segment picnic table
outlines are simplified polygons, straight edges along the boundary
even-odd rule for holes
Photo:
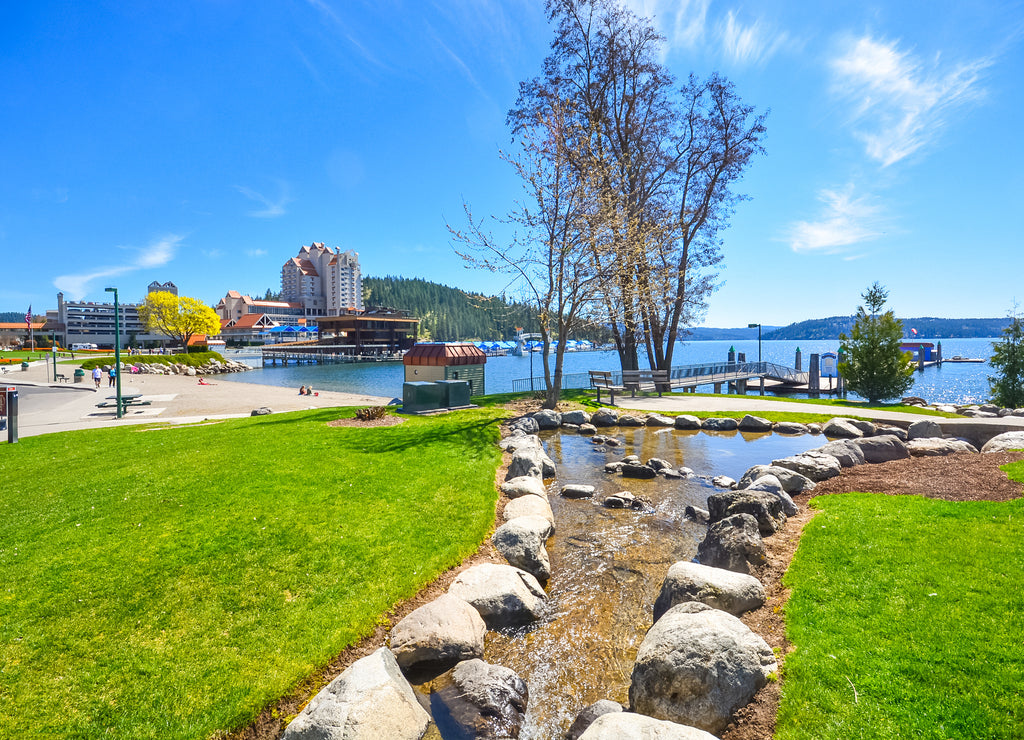
[[[151,402],[142,400],[142,393],[132,390],[128,392],[122,392],[121,397],[121,409],[122,413],[130,407],[151,405]],[[117,395],[106,396],[106,401],[96,404],[97,408],[106,408],[117,407]]]

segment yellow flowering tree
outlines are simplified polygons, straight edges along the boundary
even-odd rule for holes
[[[149,332],[159,333],[181,342],[185,352],[192,337],[198,335],[215,335],[220,333],[220,319],[214,310],[197,299],[185,296],[177,296],[165,290],[148,294],[144,302],[139,308],[139,315]]]

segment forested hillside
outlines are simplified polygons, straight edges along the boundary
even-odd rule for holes
[[[904,337],[909,338],[913,336],[911,329],[917,329],[917,336],[923,339],[986,337],[994,337],[999,335],[1010,321],[1006,318],[956,319],[928,317],[903,318]],[[764,340],[796,340],[837,339],[840,333],[849,333],[853,323],[853,316],[838,316],[828,318],[809,320],[792,324],[763,334]]]

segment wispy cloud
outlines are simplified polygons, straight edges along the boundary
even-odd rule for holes
[[[275,218],[286,214],[285,206],[291,201],[288,191],[287,183],[280,182],[281,193],[275,201],[250,188],[242,186],[236,186],[238,192],[253,201],[262,205],[260,209],[249,211],[248,216],[256,218]]]
[[[376,55],[348,31],[348,26],[328,2],[324,0],[306,0],[309,4],[321,14],[359,54],[364,60],[379,68],[387,68],[386,64]]]
[[[935,139],[955,109],[982,97],[985,92],[981,85],[982,72],[994,62],[988,58],[946,64],[938,53],[928,62],[898,48],[897,42],[884,42],[865,36],[845,41],[840,52],[831,62],[833,93],[853,103],[853,120],[858,138],[863,141],[868,155],[885,166],[892,165],[920,150]]]
[[[135,257],[124,265],[97,268],[86,273],[57,276],[52,283],[57,289],[63,292],[72,300],[80,300],[90,292],[91,284],[102,278],[112,278],[142,269],[162,266],[173,259],[178,246],[185,237],[171,234],[153,241],[144,248],[124,247],[119,248],[135,253]]]
[[[250,249],[246,251],[247,256],[252,257],[258,257],[263,256],[267,254],[267,249]]]
[[[637,15],[653,19],[656,26],[665,37],[669,47],[688,49],[698,46],[704,39],[707,31],[709,0],[626,0],[625,4]]]
[[[798,221],[791,225],[785,237],[794,251],[800,253],[834,254],[845,251],[856,244],[873,240],[883,235],[885,216],[882,208],[875,203],[872,196],[853,197],[853,186],[847,186],[841,190],[821,190],[817,198],[825,205],[816,221]]]
[[[788,44],[791,39],[787,32],[774,29],[768,24],[759,19],[748,25],[742,24],[730,9],[718,30],[724,52],[733,62],[743,65],[763,65],[778,51]]]

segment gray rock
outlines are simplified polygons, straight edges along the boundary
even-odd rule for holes
[[[529,416],[524,416],[511,421],[508,426],[513,430],[520,430],[526,434],[534,434],[539,431],[539,424],[535,419]]]
[[[865,420],[855,419],[847,419],[848,422],[861,431],[864,436],[874,436],[877,432],[877,427],[873,422]]]
[[[562,413],[562,424],[574,424],[580,426],[591,423],[591,415],[587,412],[583,410],[573,410]]]
[[[528,447],[515,450],[507,470],[506,481],[525,476],[543,479],[544,463],[544,453],[540,448],[532,447]]]
[[[812,435],[817,435],[822,433],[822,428],[821,424],[815,423],[810,423],[806,425],[808,433]]]
[[[751,489],[743,489],[718,493],[708,497],[707,501],[711,524],[738,514],[748,514],[754,517],[758,524],[759,533],[763,537],[771,536],[784,526],[786,519],[781,500],[770,492]]]
[[[648,466],[639,464],[626,463],[622,467],[621,472],[624,477],[642,479],[652,479],[656,477],[656,471]]]
[[[834,457],[816,450],[811,450],[802,454],[774,460],[771,465],[790,469],[806,477],[815,482],[819,482],[840,475],[841,467],[839,461]]]
[[[459,663],[449,675],[437,683],[430,699],[436,724],[452,729],[452,736],[460,738],[484,738],[502,740],[518,738],[528,702],[528,689],[526,683],[514,672],[502,666],[489,664],[477,658]]]
[[[983,412],[993,413],[997,413],[1000,411],[1000,407],[997,404],[986,403],[979,405],[979,410]]]
[[[606,508],[617,509],[641,509],[644,504],[631,493],[627,491],[620,491],[605,498],[603,504]]]
[[[548,520],[554,527],[554,516],[547,498],[534,495],[525,495],[511,501],[505,506],[502,516],[505,521],[510,521],[518,517],[527,516],[539,516]]]
[[[781,503],[783,512],[787,517],[794,516],[800,511],[790,496],[785,490],[779,480],[775,475],[767,474],[753,482],[749,488],[749,490],[768,492],[778,498]]]
[[[739,573],[749,574],[752,566],[763,566],[766,561],[765,547],[759,532],[757,520],[749,514],[737,514],[710,525],[707,534],[698,547],[698,560],[703,564],[714,567],[724,568]]]
[[[592,424],[588,423],[584,423],[579,426],[578,433],[584,436],[591,436],[596,435],[597,431],[597,427]]]
[[[926,419],[911,423],[907,432],[909,440],[928,438],[942,438],[943,434],[942,427],[935,421],[930,419]]]
[[[534,576],[513,566],[493,563],[483,563],[467,569],[458,575],[449,588],[448,593],[463,599],[476,608],[490,629],[495,629],[536,621],[541,615],[547,596]]]
[[[633,414],[630,414],[620,414],[618,421],[618,425],[624,427],[637,427],[644,426],[646,421],[645,417]]]
[[[272,414],[272,410],[268,407],[261,407],[252,410],[250,416],[257,416],[268,415]]]
[[[806,425],[795,422],[775,422],[773,426],[773,432],[776,433],[790,435],[800,435],[808,433],[808,430]]]
[[[680,415],[675,417],[674,424],[674,428],[682,430],[697,430],[701,429],[701,421],[698,417],[690,415]]]
[[[528,434],[519,429],[514,429],[511,434],[504,438],[499,442],[499,446],[503,450],[510,453],[520,449],[533,448],[543,449],[542,443],[539,437],[535,434]]]
[[[858,445],[864,454],[865,461],[872,464],[901,459],[909,458],[909,453],[904,443],[892,435],[883,435],[855,440],[850,443]]]
[[[771,648],[736,617],[701,603],[690,602],[678,605],[667,611],[648,632],[640,646],[632,673],[629,694],[631,708],[636,712],[660,719],[691,725],[712,733],[719,733],[725,728],[734,712],[747,705],[778,667]]]
[[[553,532],[553,526],[549,520],[540,516],[521,516],[508,521],[497,528],[491,539],[497,551],[513,566],[532,574],[540,581],[547,581],[551,575],[549,558],[546,548],[546,542]]]
[[[608,700],[601,700],[589,705],[580,711],[566,734],[566,740],[579,740],[580,736],[584,733],[597,718],[603,715],[611,713],[621,713],[624,709],[619,703]]]
[[[537,424],[540,429],[556,429],[562,424],[562,415],[558,412],[552,409],[541,409],[532,415]]]
[[[742,431],[753,432],[768,432],[772,431],[773,425],[769,420],[747,414],[738,423],[738,429]]]
[[[631,712],[608,713],[597,717],[578,740],[718,740],[714,735],[694,727],[658,719]]]
[[[424,736],[431,716],[420,706],[410,685],[402,674],[394,656],[387,648],[381,648],[372,654],[358,660],[317,694],[285,730],[282,740],[377,740],[381,738],[393,738],[397,740],[418,740]]]
[[[619,416],[617,412],[611,409],[602,408],[592,414],[590,423],[596,427],[608,427],[617,426],[619,421]]]
[[[771,465],[755,465],[746,471],[738,483],[738,488],[748,488],[756,480],[766,475],[771,475],[778,479],[787,493],[793,494],[811,490],[815,487],[815,483],[805,476],[790,469]]]
[[[672,464],[668,461],[660,458],[651,458],[646,461],[646,466],[658,471],[672,468]]]
[[[917,438],[906,443],[906,447],[911,457],[944,456],[959,453],[978,453],[977,449],[967,441],[959,439],[929,438]]]
[[[863,436],[864,432],[854,424],[854,420],[846,418],[837,417],[830,420],[823,425],[822,432],[825,436],[832,438],[858,438]]]
[[[736,481],[728,476],[722,475],[712,477],[711,481],[712,485],[720,488],[731,489],[736,486]]]
[[[595,486],[582,484],[568,484],[561,487],[560,495],[565,498],[573,499],[592,498],[596,490]]]
[[[646,420],[646,425],[652,427],[673,427],[675,422],[675,418],[659,414],[649,414]]]
[[[604,472],[609,473],[620,473],[622,468],[622,467],[627,464],[623,461],[615,461],[604,464]]]
[[[908,431],[900,427],[883,425],[876,425],[876,434],[883,435],[891,434],[897,437],[903,442],[907,442],[909,439]]]
[[[480,614],[468,603],[446,592],[433,601],[416,609],[400,621],[390,632],[389,644],[401,669],[405,674],[428,680],[452,668],[459,662],[483,655],[486,626]]]
[[[829,442],[818,449],[825,454],[831,455],[837,459],[842,467],[846,468],[866,463],[864,454],[860,447],[847,438],[840,440],[834,440]]]
[[[624,457],[622,461],[623,463],[632,464],[642,464],[641,458],[637,454],[632,454]]]
[[[736,419],[725,417],[710,417],[702,420],[701,425],[701,429],[707,431],[735,431],[738,427],[738,423]]]
[[[511,499],[515,499],[527,495],[539,496],[543,498],[547,499],[547,491],[543,482],[540,478],[533,476],[519,476],[507,480],[500,485],[500,490]]]
[[[1012,431],[1002,433],[994,437],[983,446],[981,452],[985,453],[1012,450],[1024,449],[1024,431]]]
[[[698,507],[687,505],[684,510],[684,520],[692,521],[699,524],[708,525],[710,516],[709,512]]]
[[[670,567],[654,606],[653,618],[655,622],[672,607],[684,602],[700,602],[737,616],[763,606],[766,600],[765,588],[759,580],[749,575],[681,560]]]
[[[682,479],[687,477],[684,473],[679,470],[674,469],[670,468],[664,468],[657,471],[658,474],[663,476],[668,479]]]

